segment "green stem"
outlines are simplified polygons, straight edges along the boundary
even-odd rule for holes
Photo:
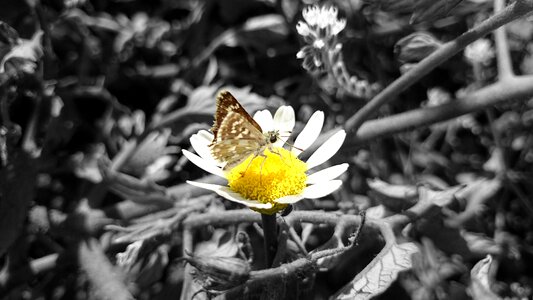
[[[261,214],[262,220],[263,229],[264,237],[264,245],[266,261],[266,268],[270,268],[272,266],[277,250],[278,245],[277,242],[277,229],[276,214],[269,215],[265,214]]]

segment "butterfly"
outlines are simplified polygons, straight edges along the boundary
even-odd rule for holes
[[[280,134],[278,130],[268,131],[265,134],[260,126],[246,111],[233,95],[227,91],[221,91],[217,97],[214,124],[211,129],[215,137],[209,146],[212,156],[218,161],[224,164],[223,169],[228,170],[238,165],[251,155],[258,156],[266,156],[262,153],[267,149],[274,152],[273,146],[280,138]]]

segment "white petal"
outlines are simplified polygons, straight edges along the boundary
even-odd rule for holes
[[[283,147],[286,142],[289,138],[295,125],[295,116],[294,109],[290,106],[281,106],[276,112],[274,116],[274,129],[279,131],[280,138],[274,145],[278,147]]]
[[[302,131],[298,136],[295,141],[294,146],[292,150],[292,153],[297,156],[300,154],[313,144],[321,132],[324,121],[324,113],[321,111],[317,111],[311,116],[306,125]]]
[[[340,130],[332,136],[322,145],[315,151],[307,161],[308,169],[312,169],[312,168],[321,164],[328,160],[339,150],[343,143],[346,136],[345,130]]]
[[[209,143],[211,143],[213,141],[214,137],[214,135],[210,132],[206,130],[201,130],[196,134],[200,137],[204,139]]]
[[[190,138],[190,142],[193,148],[198,155],[202,158],[208,161],[216,162],[216,160],[212,157],[211,152],[208,146],[211,143],[212,139],[208,140],[204,134],[203,136],[200,132],[196,134],[193,134]],[[204,132],[208,132],[206,131],[204,130]]]
[[[183,149],[182,152],[189,160],[197,166],[210,173],[216,175],[220,177],[225,178],[224,173],[221,168],[218,167],[214,164],[208,160],[206,160],[195,154]]]
[[[235,192],[228,188],[229,187],[213,184],[203,183],[192,181],[185,181],[189,184],[202,188],[210,190],[227,199],[228,200],[251,207],[255,208],[266,209],[272,208],[272,203],[262,203],[258,201],[254,200],[249,200],[244,198],[239,194]]]
[[[302,36],[307,36],[311,34],[311,31],[307,23],[303,22],[304,21],[299,21],[296,26],[297,32]]]
[[[304,198],[301,194],[299,195],[291,195],[283,197],[280,198],[275,200],[276,203],[287,204],[292,204],[297,202]]]
[[[264,134],[265,133],[274,130],[274,124],[273,119],[271,113],[267,110],[260,110],[262,111],[257,111],[254,115],[254,119],[260,126]]]
[[[335,191],[342,185],[342,181],[340,180],[333,180],[331,181],[323,182],[318,184],[312,185],[309,186],[304,189],[303,194],[304,197],[310,199],[314,199],[323,197]]]
[[[308,176],[306,183],[309,184],[315,184],[332,180],[338,177],[344,173],[348,168],[349,165],[347,163],[343,163],[343,164],[336,165],[319,171]]]
[[[281,106],[276,112],[274,116],[274,125],[275,129],[280,131],[282,133],[291,133],[295,125],[295,116],[294,109],[290,106]]]

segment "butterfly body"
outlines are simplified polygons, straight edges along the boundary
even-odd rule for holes
[[[238,165],[251,155],[258,156],[263,156],[266,149],[272,150],[273,144],[278,140],[280,136],[278,131],[269,131],[265,133],[257,122],[247,113],[239,102],[228,91],[221,91],[217,97],[217,102],[214,125],[211,130],[214,135],[213,142],[209,145],[211,153],[216,160],[224,164],[223,170],[226,170]]]

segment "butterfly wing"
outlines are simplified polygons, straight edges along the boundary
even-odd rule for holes
[[[260,132],[262,132],[260,125],[250,116],[242,106],[230,92],[226,91],[222,91],[217,95],[216,111],[215,116],[214,123],[211,130],[214,135],[214,141],[220,140],[218,136],[222,123],[230,112],[234,112],[244,117],[246,121],[254,127]]]
[[[225,163],[224,170],[237,165],[246,159],[249,155],[253,154],[257,155],[263,152],[267,144],[265,137],[262,132],[253,125],[241,112],[229,111],[221,122],[218,128],[216,137],[210,147],[212,156],[219,162]]]

